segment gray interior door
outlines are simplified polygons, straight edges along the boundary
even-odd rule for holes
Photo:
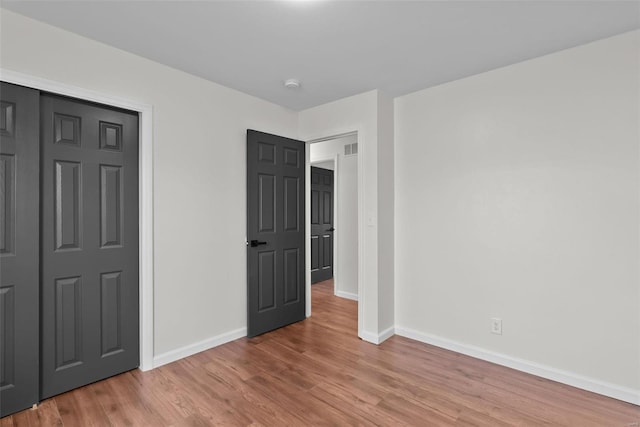
[[[333,216],[334,210],[333,201],[334,175],[333,171],[312,166],[311,171],[311,283],[315,283],[333,278],[333,237],[335,229],[333,222]]]
[[[39,401],[39,175],[39,91],[9,84],[2,83],[0,89],[0,291],[0,417],[29,407]]]
[[[41,294],[42,325],[41,397],[45,398],[137,367],[139,363],[138,222],[138,122],[136,114],[55,96],[41,96],[41,157],[42,161]]]
[[[305,229],[304,225],[305,211],[304,201],[305,181],[305,142],[299,141],[255,131],[247,130],[247,212],[248,308],[248,336],[253,336],[305,319]]]

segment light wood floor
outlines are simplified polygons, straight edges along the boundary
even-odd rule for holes
[[[135,370],[46,400],[35,410],[27,410],[1,420],[1,426],[56,425],[72,426],[133,425],[169,426],[248,425],[291,426],[322,425],[462,425],[511,426],[515,425],[594,426],[640,426],[640,407],[614,400],[400,337],[392,337],[378,347],[357,339],[357,307],[355,302],[333,296],[333,282],[328,281],[312,286],[313,316],[307,320],[253,339],[241,339],[145,373]]]

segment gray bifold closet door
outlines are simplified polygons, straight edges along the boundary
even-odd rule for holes
[[[139,363],[138,225],[138,119],[136,114],[67,98],[44,94],[38,91],[2,82],[0,93],[0,417],[29,407],[40,400],[137,367]]]
[[[9,84],[3,82],[0,87],[0,330],[0,416],[4,416],[31,406],[39,401],[39,221],[39,91]]]
[[[57,96],[43,95],[41,99],[41,335],[41,399],[135,368],[139,365],[138,212],[138,119],[136,114]]]

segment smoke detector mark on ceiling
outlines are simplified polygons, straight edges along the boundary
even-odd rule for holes
[[[294,78],[289,78],[291,79],[287,79],[284,83],[284,86],[288,89],[294,89],[292,90],[299,89],[301,85],[299,80]]]

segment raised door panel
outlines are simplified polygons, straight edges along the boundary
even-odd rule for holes
[[[322,206],[322,222],[325,226],[329,225],[330,226],[333,222],[333,197],[331,191],[323,191],[322,194],[323,199]]]
[[[320,268],[320,241],[321,243],[320,237],[316,235],[317,236],[311,236],[311,271],[314,272]]]
[[[82,363],[82,338],[81,287],[82,282],[80,277],[61,278],[55,281],[55,295],[56,299],[55,304],[55,344],[56,354],[55,361],[56,370],[67,369]]]
[[[100,222],[101,248],[116,247],[122,246],[122,237],[123,207],[122,169],[120,166],[104,165],[100,165]]]
[[[15,319],[16,315],[15,310],[15,286],[5,286],[0,288],[0,390],[8,389],[15,386]]]
[[[15,123],[16,103],[2,100],[0,103],[0,135],[9,138],[15,138]],[[3,87],[3,93],[5,90]]]
[[[81,243],[81,210],[82,196],[80,187],[81,177],[81,162],[55,161],[55,176],[54,183],[55,204],[54,208],[55,224],[55,250],[67,250],[80,249]]]
[[[300,224],[301,220],[299,212],[300,212],[300,208],[301,200],[299,200],[300,188],[300,180],[296,177],[284,177],[284,205],[283,209],[284,227],[284,231],[289,232],[298,232],[300,229]]]
[[[288,167],[299,168],[301,163],[300,162],[300,153],[298,149],[285,148],[283,149],[284,159],[283,164]]]
[[[0,256],[14,255],[16,232],[15,226],[16,214],[16,170],[15,155],[11,154],[0,154],[0,201],[2,201],[2,206],[0,206]]]
[[[122,151],[122,135],[123,129],[121,124],[104,122],[100,121],[99,125],[100,133],[100,149],[107,150]]]
[[[54,142],[57,144],[64,144],[76,146],[81,146],[81,140],[80,130],[81,124],[81,118],[69,115],[54,113],[54,132],[55,136]]]
[[[101,357],[107,357],[118,353],[124,351],[122,347],[123,309],[121,272],[111,272],[101,274]]]
[[[276,204],[276,180],[274,175],[262,174],[258,176],[259,184],[258,200],[259,212],[259,232],[263,233],[268,232],[275,232]]]
[[[301,286],[299,270],[300,261],[299,256],[300,250],[297,248],[293,248],[284,250],[284,304],[289,304],[299,302],[299,290]]]
[[[268,143],[264,142],[258,142],[258,162],[267,164],[272,165],[276,165],[276,148],[275,144]]]
[[[258,282],[258,292],[259,298],[258,311],[262,312],[276,308],[276,256],[275,251],[261,251],[258,255],[259,259]]]
[[[326,269],[332,267],[333,262],[333,239],[331,234],[326,234],[322,236],[322,247],[323,253],[322,260],[322,264],[321,268]]]
[[[321,206],[320,201],[320,192],[316,190],[311,190],[311,224],[314,225],[320,224],[320,220],[321,216],[320,210]]]

